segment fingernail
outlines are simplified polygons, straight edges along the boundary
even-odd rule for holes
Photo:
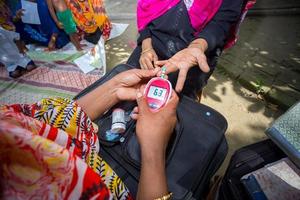
[[[142,93],[140,92],[137,93],[137,98],[141,98],[142,97]]]
[[[134,114],[135,114],[134,111],[131,111],[131,114],[130,112],[129,116],[131,119]]]

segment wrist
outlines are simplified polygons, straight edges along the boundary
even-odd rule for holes
[[[122,88],[121,85],[116,77],[113,78],[107,82],[107,87],[111,89],[109,91],[110,93],[111,98],[112,96],[112,101],[116,103],[120,101],[120,100],[118,96],[118,91]]]
[[[153,48],[152,45],[152,39],[151,38],[147,38],[143,40],[142,45],[142,49],[143,51],[148,49],[152,49]]]
[[[163,148],[153,148],[153,146],[150,148],[144,147],[146,146],[141,146],[141,153],[142,161],[148,165],[152,165],[150,164],[165,166],[165,149]]]
[[[188,47],[189,48],[196,48],[200,49],[203,53],[207,50],[208,46],[208,44],[206,40],[201,38],[200,38],[193,40]]]

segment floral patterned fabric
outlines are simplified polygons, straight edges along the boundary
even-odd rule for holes
[[[104,8],[103,1],[101,0],[66,0],[67,3],[70,10],[72,11],[74,19],[78,27],[82,30],[87,33],[94,33],[99,27],[102,32],[103,36],[107,37],[110,35],[110,31],[112,27]]]
[[[98,155],[99,149],[98,139],[93,127],[92,122],[79,106],[73,101],[66,99],[59,98],[55,99],[44,99],[33,105],[19,104],[8,106],[4,105],[0,106],[0,184],[2,188],[2,199],[94,199],[132,199],[128,190],[121,180],[102,158]]]

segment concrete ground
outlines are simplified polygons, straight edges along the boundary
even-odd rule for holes
[[[241,26],[240,39],[234,48],[225,51],[220,59],[219,66],[235,80],[240,82],[243,86],[255,92],[260,94],[269,101],[279,105],[282,109],[287,109],[296,102],[300,100],[300,15],[286,16],[288,15],[281,15],[277,16],[249,16]]]
[[[299,42],[293,42],[295,38],[299,39],[299,35],[289,34],[290,30],[285,26],[281,28],[275,22],[283,24],[289,22],[287,26],[292,26],[294,31],[299,21],[296,19],[280,17],[270,19],[266,17],[253,19],[249,17],[242,26],[240,40],[238,44],[220,60],[218,69],[215,71],[203,93],[202,103],[212,107],[224,115],[228,122],[228,128],[226,135],[229,146],[229,153],[218,174],[222,174],[225,170],[232,154],[235,150],[241,147],[261,140],[266,138],[264,131],[270,124],[275,119],[283,112],[279,110],[277,105],[266,101],[261,94],[258,94],[257,90],[250,91],[244,88],[247,84],[240,85],[241,82],[226,69],[238,70],[239,68],[243,69],[245,64],[248,64],[249,57],[254,57],[248,69],[255,68],[262,69],[266,66],[272,66],[264,70],[272,75],[272,70],[281,69],[281,75],[288,74],[293,77],[286,77],[287,80],[295,80],[294,82],[299,85],[299,76],[293,76],[292,71],[285,74],[286,70],[291,70],[294,68],[283,68],[279,63],[288,63],[288,66],[295,66],[299,61]],[[125,62],[135,46],[135,41],[138,35],[136,30],[135,7],[136,0],[106,0],[106,5],[107,11],[113,22],[129,23],[130,25],[124,34],[118,38],[108,42],[106,46],[108,61],[108,68],[111,69],[117,64]],[[261,90],[266,90],[264,83],[258,81],[257,84]],[[278,31],[271,32],[263,32],[268,30],[273,27],[278,27]],[[244,77],[257,77],[249,72],[246,72]],[[256,80],[266,81],[270,80],[262,78]],[[273,55],[269,60],[268,55]],[[293,73],[297,74],[297,68]],[[259,61],[255,61],[256,57]],[[254,46],[249,41],[253,42]],[[248,54],[243,56],[243,53]],[[293,3],[295,1],[289,0]]]

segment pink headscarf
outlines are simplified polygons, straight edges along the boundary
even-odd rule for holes
[[[199,33],[205,26],[213,17],[216,13],[221,5],[222,0],[183,0],[185,3],[188,10],[189,15],[192,26],[195,30],[195,34]],[[139,31],[143,30],[151,21],[159,17],[165,13],[171,8],[179,3],[182,0],[138,0],[137,9],[137,22]],[[245,17],[249,9],[253,7],[257,0],[247,0],[243,8],[242,13],[238,22],[231,27],[230,34],[226,44],[224,48],[230,48],[236,43],[240,24],[241,24]]]
[[[192,26],[196,31],[196,32],[200,32],[203,28],[212,18],[218,10],[223,0],[184,0],[187,7],[190,19]],[[143,30],[151,21],[159,17],[165,13],[171,8],[176,5],[181,1],[179,0],[138,0],[137,7],[137,22],[139,31]]]

